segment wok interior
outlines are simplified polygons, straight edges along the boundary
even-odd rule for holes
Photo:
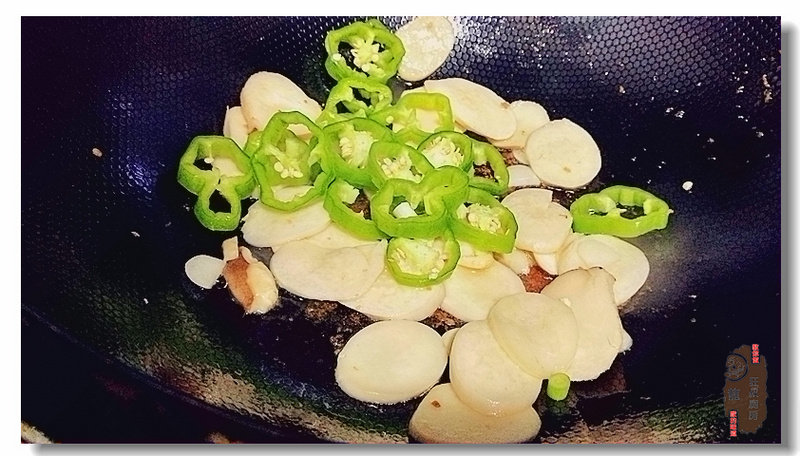
[[[191,196],[175,182],[176,162],[193,135],[220,134],[226,106],[238,105],[238,93],[247,77],[260,69],[282,72],[322,103],[332,82],[322,67],[324,33],[352,18],[27,18],[23,20],[22,243],[23,306],[91,350],[122,363],[176,392],[198,398],[254,425],[271,427],[291,440],[402,441],[413,404],[380,408],[354,403],[333,384],[334,346],[365,321],[323,303],[309,303],[286,295],[279,313],[245,319],[223,289],[200,293],[183,275],[183,262],[199,252],[218,256],[224,234],[205,231],[190,212]],[[633,350],[620,358],[610,381],[621,394],[585,393],[575,406],[546,406],[541,441],[726,441],[721,392],[726,354],[742,344],[760,343],[762,357],[770,360],[768,419],[755,441],[779,441],[777,404],[780,370],[780,20],[776,18],[493,18],[456,18],[457,44],[446,64],[431,77],[464,77],[488,86],[508,100],[531,99],[543,104],[553,118],[567,117],[586,128],[600,145],[604,161],[598,183],[637,185],[663,197],[675,211],[668,229],[633,240],[650,258],[652,273],[644,288],[624,311],[623,322],[634,341]],[[392,27],[408,18],[387,18]],[[691,192],[681,188],[686,180],[694,183]],[[655,419],[662,427],[642,425]]]

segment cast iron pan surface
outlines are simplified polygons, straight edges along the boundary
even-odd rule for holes
[[[335,350],[368,320],[333,304],[308,301],[283,293],[280,307],[264,316],[245,316],[224,289],[200,290],[184,277],[183,262],[200,252],[220,257],[220,242],[230,235],[204,230],[191,212],[192,196],[175,182],[177,161],[193,135],[220,134],[226,106],[237,105],[239,92],[248,75],[261,70],[280,71],[322,103],[333,82],[322,69],[324,32],[354,19],[329,18],[27,18],[22,20],[22,304],[26,315],[40,319],[90,351],[127,367],[131,373],[199,406],[211,407],[248,425],[269,429],[291,441],[407,442],[407,422],[418,401],[394,406],[372,406],[349,398],[334,383]],[[780,145],[780,18],[457,18],[457,45],[447,61],[432,77],[464,77],[490,87],[507,100],[532,99],[545,106],[553,118],[568,117],[590,131],[601,148],[604,164],[594,185],[625,184],[643,187],[663,197],[675,211],[667,229],[632,240],[649,258],[652,272],[645,286],[623,310],[623,323],[635,343],[599,381],[576,386],[564,403],[538,400],[544,426],[536,442],[780,442]],[[729,438],[722,394],[726,357],[734,348],[757,342],[769,368],[766,423],[757,433]],[[409,18],[389,18],[386,22],[394,28]],[[441,332],[448,322],[430,321]]]

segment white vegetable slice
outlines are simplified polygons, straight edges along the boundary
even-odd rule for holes
[[[449,375],[452,387],[460,399],[470,407],[481,413],[491,415],[511,415],[530,407],[536,399],[540,391],[542,380],[531,376],[521,369],[515,362],[511,360],[495,339],[486,321],[480,320],[468,323],[460,328],[454,339],[450,353]]]
[[[529,161],[526,154],[525,153],[524,149],[522,150],[512,150],[512,154],[516,160],[525,165],[529,165]]]
[[[488,138],[497,139],[504,139],[510,137],[516,129],[516,120],[507,102],[490,89],[468,80],[460,78],[449,78],[440,80],[429,80],[424,83],[426,90],[433,93],[441,93],[447,96],[450,102],[454,118],[458,123],[468,129]]]
[[[335,223],[331,223],[323,230],[305,239],[322,247],[333,248],[354,247],[373,244],[376,242],[359,239],[340,227]]]
[[[541,185],[541,181],[529,166],[525,165],[512,165],[507,167],[509,175],[509,187],[538,187]]]
[[[440,307],[461,320],[468,321],[485,319],[489,311],[495,303],[504,297],[525,291],[524,285],[519,277],[511,270],[498,262],[494,261],[487,269],[471,269],[457,266],[450,277],[444,281],[446,295]]]
[[[240,148],[244,148],[248,139],[248,135],[252,130],[249,126],[245,118],[242,108],[239,106],[235,106],[226,110],[223,126],[223,135],[234,140]]]
[[[533,253],[533,257],[537,265],[542,269],[549,274],[554,275],[558,275],[557,257],[557,253],[553,252],[554,253]]]
[[[299,111],[313,121],[320,115],[321,109],[318,103],[306,95],[303,90],[286,77],[278,73],[262,71],[251,75],[245,83],[240,95],[241,107],[250,130],[262,130],[274,114],[280,111]],[[294,125],[289,128],[295,133],[301,136],[310,133],[305,126]]]
[[[552,202],[552,190],[533,188],[525,188],[514,191],[504,198],[502,202],[514,215],[518,225],[518,230],[515,244],[517,248],[536,253],[548,253],[555,252],[560,247],[571,232],[572,217],[568,209],[555,202]]]
[[[203,288],[208,289],[212,288],[216,283],[222,272],[225,263],[223,260],[207,255],[198,255],[189,259],[185,264],[185,273],[190,280],[195,284]]]
[[[601,156],[599,148],[589,133],[581,127],[567,119],[559,119],[551,122],[533,131],[528,138],[525,149],[530,166],[536,174],[544,183],[564,188],[577,188],[586,185],[596,177],[601,167]]]
[[[394,34],[401,40],[406,51],[398,69],[398,76],[407,81],[419,81],[426,78],[442,65],[452,51],[455,41],[455,36],[452,24],[448,18],[440,16],[420,16],[399,28]]]
[[[441,337],[446,350],[449,353],[451,349],[453,341],[457,332],[461,328],[454,328],[445,332]]]
[[[388,270],[385,268],[365,294],[354,300],[342,300],[341,304],[366,315],[375,320],[410,320],[419,321],[433,314],[442,302],[445,294],[444,286],[440,284],[424,287],[415,287],[399,284]]]
[[[518,275],[527,274],[534,263],[530,253],[515,247],[509,254],[495,253],[494,256],[496,260],[510,269]]]
[[[492,144],[498,147],[502,148],[519,150],[524,149],[529,135],[535,130],[547,124],[550,120],[548,113],[540,104],[532,101],[517,100],[511,103],[510,109],[516,120],[516,129],[514,133],[510,138],[499,140],[493,140]]]
[[[322,247],[306,240],[301,240],[285,244],[272,255],[270,266],[276,281],[280,286],[288,291],[304,298],[337,301],[357,299],[366,293],[383,270],[386,247],[386,241],[375,242],[371,245],[333,249]]]
[[[246,282],[250,289],[253,295],[253,299],[250,305],[247,313],[265,313],[275,307],[279,301],[278,289],[273,275],[266,265],[261,262],[256,262],[248,265],[246,271],[247,277]]]
[[[623,339],[623,328],[614,299],[613,288],[615,280],[609,273],[599,268],[594,268],[587,270],[571,270],[557,277],[542,290],[542,294],[557,299],[568,299],[578,325],[578,341],[576,353],[566,373],[574,381],[592,380],[610,368],[622,345]]]
[[[620,349],[620,353],[622,353],[628,350],[632,347],[633,341],[631,336],[623,328],[623,332],[622,337],[623,338],[622,343]]]
[[[447,354],[440,336],[432,328],[420,323],[402,320],[376,322],[358,332],[347,342],[338,356],[335,372],[336,381],[342,390],[351,397],[370,403],[391,404],[405,401],[421,395],[438,382],[445,368],[447,361]]]
[[[449,382],[435,386],[424,398],[412,415],[409,425],[409,435],[424,443],[459,443],[490,444],[519,443],[529,441],[537,435],[541,427],[541,420],[532,406],[512,415],[504,416],[494,416],[482,414],[463,403],[454,392]]]
[[[223,260],[226,262],[235,259],[239,256],[238,241],[238,237],[234,236],[222,242]]]
[[[575,269],[588,269],[594,267],[601,267],[615,277],[614,293],[616,304],[620,306],[631,298],[644,284],[649,274],[650,267],[647,259],[643,252],[635,246],[621,239],[608,235],[594,234],[577,237],[558,253],[558,262],[559,274]]]
[[[491,310],[487,318],[487,322],[495,338],[506,353],[527,373],[538,378],[549,378],[552,374],[565,372],[571,363],[577,348],[578,334],[578,327],[576,319],[570,307],[563,302],[537,293],[520,293],[500,299]]]
[[[475,269],[485,269],[495,262],[494,258],[491,252],[476,249],[472,244],[458,240],[461,254],[457,264],[466,268]]]
[[[288,242],[305,238],[320,232],[326,228],[331,222],[329,215],[323,207],[322,198],[302,208],[292,212],[280,211],[269,207],[259,202],[254,203],[243,220],[242,233],[245,240],[253,246],[262,247],[275,247]]]

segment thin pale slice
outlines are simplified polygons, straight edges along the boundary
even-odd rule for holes
[[[517,248],[536,253],[551,253],[557,251],[571,232],[572,217],[568,209],[552,201],[552,190],[536,188],[524,188],[512,192],[502,200],[502,204],[506,206],[514,215],[518,225],[518,230],[515,244]]]
[[[351,397],[366,402],[384,404],[393,404],[409,400],[426,392],[439,381],[447,363],[447,353],[440,337],[432,328],[420,323],[403,320],[376,322],[357,332],[345,345],[338,356],[335,372],[336,381],[342,390]]]
[[[335,223],[330,223],[325,229],[305,239],[322,247],[334,248],[353,247],[374,244],[375,241],[362,240],[356,237],[344,230]]]
[[[442,341],[447,351],[449,355],[451,349],[453,341],[457,332],[461,328],[454,328],[445,332],[442,336]]]
[[[329,215],[323,206],[322,198],[302,208],[292,212],[280,211],[266,206],[259,202],[253,203],[244,219],[244,223],[242,227],[242,233],[245,240],[250,244],[257,247],[274,247],[288,242],[305,238],[320,232],[326,228],[331,222]]]
[[[528,165],[512,165],[507,167],[509,175],[509,187],[538,187],[541,185],[541,181]]]
[[[225,262],[218,258],[212,257],[208,255],[198,255],[189,259],[185,264],[185,273],[190,280],[195,284],[205,289],[209,289],[213,287],[222,273]]]
[[[551,122],[533,131],[528,138],[525,148],[525,152],[528,158],[530,166],[543,183],[564,188],[576,188],[584,186],[593,180],[597,175],[601,167],[601,156],[599,148],[590,134],[580,126],[567,119],[560,119]]]
[[[614,299],[613,288],[615,280],[609,273],[599,268],[593,268],[588,270],[581,269],[569,271],[559,276],[542,290],[542,294],[557,299],[567,299],[578,323],[578,343],[575,355],[566,373],[572,381],[593,380],[610,368],[622,345],[623,339],[623,328]]]
[[[547,124],[550,120],[548,113],[541,105],[532,101],[518,100],[511,103],[510,108],[516,120],[516,129],[514,133],[510,138],[499,140],[493,140],[492,144],[500,148],[519,150],[524,149],[529,135],[535,130]]]
[[[557,252],[551,253],[533,253],[533,257],[537,265],[542,269],[549,274],[554,275],[558,275],[557,256]]]
[[[541,420],[532,406],[515,414],[506,416],[494,416],[482,414],[472,409],[460,400],[449,383],[436,385],[424,398],[412,415],[409,425],[409,434],[420,442],[429,443],[497,444],[526,442],[534,438],[541,428]]]
[[[514,248],[509,254],[495,253],[494,255],[495,259],[519,275],[527,274],[534,263],[532,258],[531,253],[525,251],[517,248]]]
[[[521,369],[515,362],[511,360],[495,339],[485,319],[468,323],[461,327],[453,342],[450,354],[449,375],[452,387],[460,399],[470,407],[479,412],[490,415],[511,415],[531,407],[540,392],[542,380],[531,376]]]
[[[424,84],[427,91],[433,93],[440,93],[446,95],[450,101],[455,121],[468,129],[485,137],[495,139],[502,139],[509,138],[516,129],[516,119],[510,109],[510,105],[492,90],[476,83],[462,78],[449,78],[438,80],[427,80]]]
[[[520,293],[500,299],[488,314],[487,321],[493,335],[505,352],[525,371],[533,377],[545,379],[556,373],[564,373],[571,363],[577,349],[578,327],[576,319],[570,307],[563,302],[538,293]]]
[[[442,302],[445,294],[445,290],[443,284],[438,284],[425,287],[415,287],[399,284],[388,270],[384,269],[366,293],[355,300],[342,300],[341,304],[366,315],[375,320],[410,320],[419,321],[433,314]]]
[[[245,118],[251,130],[262,130],[274,114],[280,111],[298,111],[304,114],[310,119],[314,120],[319,117],[321,110],[320,106],[317,102],[306,95],[304,91],[289,79],[278,73],[262,71],[251,75],[245,83],[240,95],[241,106]],[[294,125],[289,128],[298,135],[305,135],[309,133],[306,127],[298,125]]]
[[[425,79],[442,65],[452,51],[455,41],[455,36],[452,24],[448,18],[441,16],[419,16],[399,28],[394,34],[401,40],[406,51],[398,69],[398,76],[407,81],[419,81]]]
[[[489,267],[482,269],[471,269],[457,266],[450,277],[444,282],[446,293],[440,308],[460,319],[466,321],[480,320],[485,319],[493,305],[503,297],[522,292],[526,290],[520,278],[512,270],[494,260]]]
[[[238,237],[234,236],[223,241],[222,244],[223,257],[223,261],[227,262],[236,258],[240,255],[238,247]]]
[[[622,342],[619,353],[623,353],[629,350],[632,346],[633,342],[632,338],[628,332],[623,329],[622,339],[623,338]]]
[[[264,263],[259,261],[248,265],[246,270],[247,274],[246,282],[253,295],[252,303],[246,308],[246,312],[260,314],[267,312],[276,306],[279,301],[279,297],[277,285],[273,275]]]
[[[601,267],[610,273],[616,280],[614,287],[615,303],[620,306],[629,300],[644,284],[649,274],[650,267],[649,262],[644,254],[640,249],[628,242],[610,235],[595,234],[577,237],[558,253],[559,274],[575,269],[588,269],[594,267]]]
[[[305,240],[290,242],[280,247],[272,256],[270,266],[276,281],[281,287],[292,293],[305,298],[338,301],[357,299],[365,294],[383,271],[386,247],[386,241],[376,242],[370,245],[342,248],[326,248]]]
[[[490,266],[494,262],[494,258],[491,252],[477,249],[471,244],[463,241],[458,241],[459,243],[461,254],[457,265],[472,269],[484,269]]]
[[[525,153],[524,149],[522,150],[512,150],[512,154],[515,159],[522,164],[527,165],[529,165],[529,161],[526,154]]]
[[[223,135],[234,140],[239,147],[243,149],[245,146],[248,138],[248,134],[252,131],[245,118],[243,110],[240,106],[235,106],[226,110],[223,126]]]

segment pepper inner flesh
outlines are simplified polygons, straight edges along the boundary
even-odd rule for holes
[[[382,160],[380,164],[382,170],[388,179],[395,178],[408,180],[419,183],[422,179],[423,175],[416,168],[413,164],[407,152],[403,151],[397,158],[391,158],[387,157]]]
[[[464,204],[459,207],[456,212],[458,217],[465,220],[471,225],[485,232],[494,233],[498,233],[502,231],[502,223],[500,217],[501,211],[500,209],[477,203],[471,204]]]
[[[440,239],[425,240],[423,239],[402,239],[402,244],[392,252],[392,259],[404,273],[416,275],[424,275],[431,279],[436,278],[439,274],[447,261],[447,257],[444,246],[444,242]]]
[[[451,140],[445,137],[437,137],[428,144],[422,152],[432,165],[436,168],[447,165],[458,167],[463,163],[464,157],[459,147]]]

